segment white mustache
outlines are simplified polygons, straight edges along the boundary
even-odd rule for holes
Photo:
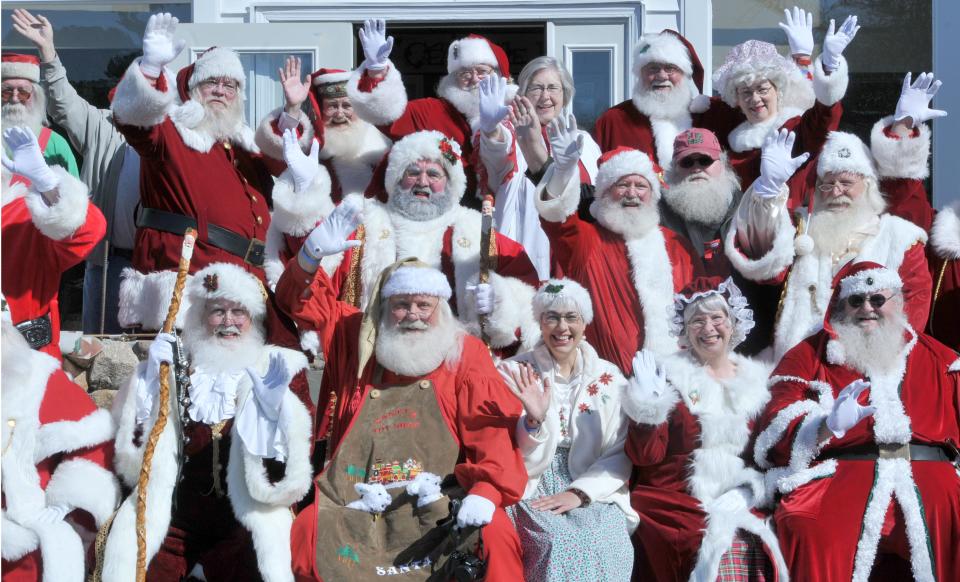
[[[215,329],[214,334],[218,336],[222,335],[233,334],[240,335],[240,330],[237,326],[233,325],[220,325]]]
[[[407,321],[405,320],[398,323],[398,328],[406,330],[416,330],[421,331],[429,329],[430,326],[422,320]]]

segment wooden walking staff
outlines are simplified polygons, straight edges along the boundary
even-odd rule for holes
[[[157,419],[150,432],[145,448],[137,487],[138,491],[136,513],[137,557],[136,582],[145,582],[147,566],[146,553],[146,517],[147,485],[149,481],[153,456],[158,441],[163,431],[168,418],[170,394],[169,381],[169,371],[170,365],[166,362],[161,362],[159,373],[159,405]],[[189,228],[185,232],[174,290],[162,329],[162,333],[171,333],[181,304],[183,290],[188,273],[197,233],[195,229]]]

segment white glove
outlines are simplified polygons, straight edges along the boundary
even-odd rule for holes
[[[141,382],[139,382],[137,390],[137,398],[136,419],[138,424],[143,424],[150,416],[154,402],[159,392],[159,383],[160,363],[165,362],[172,365],[174,358],[173,344],[176,340],[175,335],[168,333],[159,333],[149,347],[145,375]]]
[[[245,368],[253,383],[253,392],[261,411],[267,419],[274,421],[278,420],[284,395],[292,378],[291,374],[282,355],[273,352],[270,357],[268,369],[264,376],[260,377],[257,371],[250,367]]]
[[[555,168],[554,173],[557,183],[553,186],[563,188],[571,180],[578,170],[578,163],[583,150],[584,137],[577,129],[575,117],[571,113],[565,122],[559,117],[551,121],[547,128],[547,132]],[[554,193],[549,184],[548,191]]]
[[[73,508],[67,504],[54,504],[45,507],[25,520],[22,525],[29,527],[40,525],[50,525],[62,521],[65,517]]]
[[[847,386],[842,390],[834,402],[833,407],[826,420],[827,428],[833,433],[836,438],[841,438],[852,428],[862,420],[875,412],[875,406],[861,406],[857,400],[861,393],[871,385],[869,381],[858,379]]]
[[[178,22],[177,18],[168,13],[152,14],[146,26],[142,43],[143,53],[140,64],[141,71],[148,77],[157,78],[161,75],[164,66],[173,61],[186,45],[186,40],[174,40],[174,35]]]
[[[947,116],[947,112],[942,110],[930,109],[929,105],[943,83],[934,79],[934,73],[921,73],[915,82],[911,84],[912,73],[908,72],[904,79],[901,93],[896,108],[894,116],[894,121],[900,121],[908,117],[912,119],[912,125],[921,124],[931,119]]]
[[[753,499],[753,495],[751,491],[745,487],[737,487],[721,495],[710,503],[710,510],[728,513],[735,513],[749,510],[752,504]]]
[[[26,127],[12,127],[3,131],[3,138],[7,146],[11,150],[12,160],[3,151],[2,158],[2,165],[12,173],[20,175],[30,180],[32,187],[38,192],[49,192],[57,188],[59,184],[59,178],[49,167],[43,157],[37,138],[31,129]]]
[[[666,379],[664,370],[657,365],[655,357],[651,350],[646,349],[636,352],[632,362],[633,376],[628,380],[630,397],[637,402],[644,402],[661,397],[666,389]]]
[[[361,221],[362,203],[355,197],[347,197],[327,218],[308,235],[301,248],[301,253],[305,253],[308,260],[315,263],[325,256],[336,254],[360,245],[361,241],[347,239],[356,230]]]
[[[489,524],[492,520],[496,507],[494,503],[488,499],[479,495],[469,494],[463,500],[457,515],[457,527],[461,529],[468,527],[479,527]]]
[[[368,19],[360,30],[359,36],[365,57],[363,65],[368,69],[376,71],[383,70],[387,65],[387,61],[392,50],[394,40],[392,36],[388,38],[385,35],[385,19]]]
[[[478,315],[488,315],[493,312],[496,298],[493,286],[488,283],[480,283],[476,285],[467,285],[466,290],[475,294],[476,308]]]
[[[761,168],[760,175],[753,185],[755,193],[762,198],[772,198],[779,195],[781,188],[800,166],[808,160],[810,154],[805,152],[795,158],[792,157],[792,151],[796,138],[796,134],[785,129],[782,129],[767,136],[762,147]]]
[[[507,80],[494,73],[481,80],[478,87],[479,95],[479,128],[486,134],[491,134],[496,130],[501,121],[508,116],[510,109],[505,103]]]
[[[843,52],[854,38],[860,28],[857,24],[857,16],[851,14],[844,22],[839,31],[835,31],[835,21],[831,19],[824,39],[821,57],[822,64],[825,71],[829,73],[835,71],[840,65],[840,59]]]
[[[812,13],[808,13],[803,9],[795,6],[792,11],[785,9],[784,12],[786,23],[780,22],[779,26],[786,34],[792,55],[811,55],[814,47]]]
[[[319,170],[318,156],[319,152],[319,143],[315,138],[312,143],[309,155],[303,153],[294,130],[288,129],[283,132],[283,157],[290,171],[295,183],[295,192],[303,192],[311,185]]]

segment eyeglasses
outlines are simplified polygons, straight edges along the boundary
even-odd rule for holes
[[[639,192],[645,192],[649,190],[649,186],[643,184],[627,182],[617,182],[612,186],[613,190],[619,193],[627,192],[625,191],[632,189]]]
[[[551,84],[546,86],[540,85],[531,85],[525,90],[525,95],[532,97],[538,97],[545,92],[549,95],[561,95],[563,92],[563,87],[561,86]]]
[[[574,313],[561,314],[553,312],[549,312],[542,315],[542,322],[551,327],[555,327],[560,324],[561,320],[572,326],[580,323],[582,320],[581,315]]]
[[[246,309],[238,308],[229,309],[217,308],[208,312],[207,317],[208,321],[214,325],[218,325],[229,321],[235,323],[242,323],[250,319],[250,314]]]
[[[737,89],[737,97],[745,99],[752,97],[754,93],[761,97],[766,97],[774,87],[770,83],[757,87],[746,87]]]
[[[208,91],[218,87],[222,88],[223,92],[228,95],[235,95],[239,88],[238,84],[232,80],[222,79],[209,79],[199,83],[203,88]]]
[[[833,192],[834,190],[838,188],[841,194],[847,194],[854,186],[854,182],[846,181],[839,181],[834,183],[823,183],[816,187],[820,192],[829,193]]]
[[[690,155],[676,162],[678,166],[685,169],[690,169],[696,165],[700,167],[706,168],[712,165],[716,160],[705,155]]]
[[[429,183],[432,184],[437,184],[446,178],[446,175],[441,171],[433,168],[422,170],[416,167],[412,167],[405,170],[403,174],[403,178],[406,179],[418,180],[421,176],[425,174]]]
[[[456,73],[456,78],[460,81],[465,82],[470,80],[475,77],[479,80],[486,78],[494,72],[492,68],[484,66],[477,66],[479,67],[467,68],[461,70]]]
[[[4,100],[10,100],[15,92],[19,100],[22,101],[26,101],[32,97],[32,89],[20,87],[4,87],[0,90],[0,94]]]
[[[695,317],[688,322],[687,327],[692,330],[698,331],[704,328],[708,322],[712,323],[714,327],[719,327],[724,326],[730,322],[726,315],[717,314],[709,317],[703,316]]]
[[[642,72],[647,75],[657,74],[662,71],[669,75],[680,73],[683,71],[677,66],[672,64],[654,63],[648,63],[642,67]]]
[[[855,294],[847,297],[846,301],[849,306],[854,309],[860,309],[867,301],[875,310],[879,310],[891,298],[879,293],[871,295],[868,297],[864,294]]]

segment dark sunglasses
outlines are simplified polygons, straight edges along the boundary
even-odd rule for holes
[[[687,169],[691,168],[695,165],[706,168],[713,164],[715,160],[707,156],[701,155],[689,156],[682,159],[677,162],[677,165],[682,168]]]
[[[858,309],[864,305],[867,300],[874,309],[880,309],[890,298],[880,294],[873,294],[868,297],[862,294],[856,294],[848,297],[846,300],[849,306],[854,309]]]

